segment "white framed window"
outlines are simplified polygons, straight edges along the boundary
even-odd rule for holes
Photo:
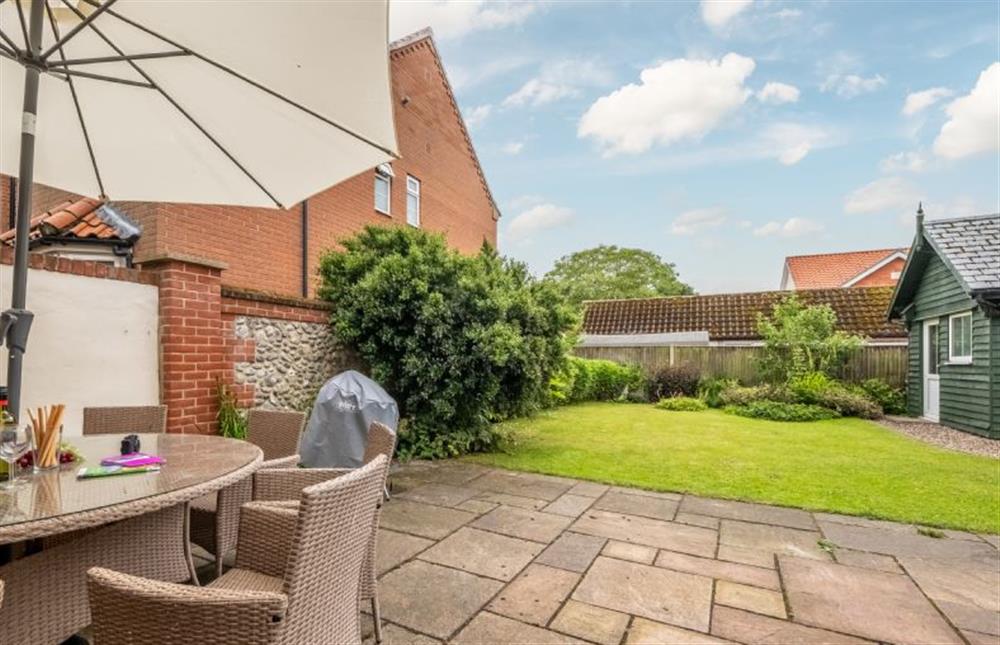
[[[374,188],[374,206],[375,210],[390,216],[391,202],[391,185],[394,174],[390,165],[386,163],[378,165],[375,171]]]
[[[411,176],[407,175],[406,179],[407,201],[407,221],[411,226],[420,227],[420,215],[421,197],[420,193],[421,187],[421,182],[417,179]]]
[[[949,363],[972,363],[972,311],[959,314],[949,317]]]
[[[890,274],[890,278],[893,280],[897,280],[899,279],[901,275],[901,271],[892,271]]]

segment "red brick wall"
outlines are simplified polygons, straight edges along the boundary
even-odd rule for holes
[[[895,272],[901,273],[906,261],[902,259],[896,259],[854,284],[853,287],[894,286],[898,281],[898,275],[895,279],[891,276]]]
[[[218,379],[226,377],[223,329],[221,310],[221,268],[179,259],[161,259],[145,265],[142,271],[156,275],[159,283],[161,403],[168,406],[168,427],[172,432],[193,433],[215,433],[217,406],[215,391]]]

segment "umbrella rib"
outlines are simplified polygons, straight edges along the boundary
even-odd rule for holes
[[[17,46],[15,42],[5,33],[0,28],[0,38],[14,51],[15,55],[20,55],[21,51]]]
[[[57,41],[39,57],[44,60],[57,50],[62,50],[63,46],[79,32],[90,25],[93,21],[118,1],[116,0],[104,0],[95,11],[88,16],[82,17],[82,21],[60,38],[57,37]]]
[[[399,158],[398,154],[347,127],[324,116],[264,85],[243,75],[229,67],[193,50],[186,48],[169,38],[110,9],[107,14],[112,16],[133,27],[159,39],[166,43],[189,52],[193,56],[282,101],[362,142],[371,146],[395,158]],[[89,5],[98,6],[96,0],[81,0]]]
[[[133,60],[125,60],[129,65],[138,73],[176,109],[186,118],[211,142],[279,208],[284,208],[283,204],[247,169],[242,165],[228,149],[224,146],[203,126],[190,114],[168,93],[152,79],[152,77]],[[115,44],[95,25],[91,22],[87,26],[92,30],[111,48],[120,56],[127,55]],[[83,14],[67,0],[61,0],[64,4],[80,17],[83,18]]]
[[[15,5],[25,44],[24,52],[30,52],[30,41],[28,35],[28,30],[21,2],[17,1]]]
[[[17,56],[16,52],[11,50],[4,44],[0,44],[0,53],[3,53],[5,56],[14,60],[17,60]]]
[[[88,152],[88,153],[102,199],[106,194],[105,190],[88,130],[83,115],[82,110],[72,77],[67,75],[67,80],[74,105]],[[56,40],[60,41],[58,26],[52,8],[46,3],[47,13],[51,29]],[[58,50],[60,58],[65,62],[65,54],[61,45]]]
[[[159,52],[143,54],[136,54],[121,56],[112,56],[74,59],[64,59],[59,61],[55,61],[48,64],[50,68],[66,67],[70,66],[95,64],[117,62],[125,62],[131,60],[138,60],[164,58],[191,55],[188,51],[171,51],[169,52]]]
[[[61,68],[56,70],[59,74],[63,74],[67,76],[75,76],[104,81],[149,89],[153,89],[156,87],[151,83],[115,77],[78,70],[64,69]]]

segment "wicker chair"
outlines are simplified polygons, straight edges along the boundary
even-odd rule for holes
[[[248,479],[209,495],[191,501],[190,540],[215,555],[216,577],[221,576],[223,571],[223,556],[236,547],[241,505],[252,500],[252,480]],[[281,468],[296,467],[299,458],[297,452],[299,439],[305,422],[305,416],[302,412],[263,410],[255,409],[249,411],[247,418],[247,440],[261,448],[265,460],[261,468]]]
[[[167,406],[155,406],[97,407],[83,408],[83,435],[149,433],[166,433],[167,413]]]
[[[382,457],[347,475],[306,488],[294,507],[257,502],[248,504],[242,509],[236,566],[206,588],[166,583],[97,568],[88,570],[88,583],[95,642],[128,645],[198,643],[204,645],[254,644],[311,645],[318,643],[361,643],[358,607],[362,571],[389,461]]]
[[[279,502],[297,499],[303,489],[308,486],[353,472],[355,469],[335,468],[285,468],[279,469],[258,470],[254,475],[254,500]],[[380,607],[377,592],[377,572],[376,551],[378,520],[378,511],[369,541],[368,550],[362,572],[361,591],[361,601],[370,601],[372,613],[376,643],[382,643]],[[395,447],[396,434],[382,423],[374,422],[369,427],[363,461],[367,465],[380,456],[384,456],[391,462]],[[389,470],[388,465],[385,470],[384,491]]]

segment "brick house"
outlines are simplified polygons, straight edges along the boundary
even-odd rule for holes
[[[790,290],[890,286],[896,285],[906,260],[908,248],[891,248],[860,251],[794,256],[786,257],[780,286],[780,290]]]
[[[170,431],[214,432],[218,381],[230,383],[243,405],[301,409],[328,377],[353,363],[353,358],[330,336],[328,304],[314,300],[319,257],[365,225],[412,225],[444,234],[449,244],[462,252],[474,253],[485,243],[496,247],[498,211],[439,57],[430,29],[420,31],[389,45],[396,131],[400,158],[337,184],[286,210],[196,204],[113,202],[113,210],[141,229],[141,237],[127,239],[132,262],[159,287],[160,401],[168,406]],[[38,225],[78,212],[80,219],[61,230],[59,244],[32,250],[60,256],[79,233],[95,234],[89,228],[102,203],[37,184],[33,190],[33,207]],[[0,231],[13,227],[15,180],[0,176]]]

